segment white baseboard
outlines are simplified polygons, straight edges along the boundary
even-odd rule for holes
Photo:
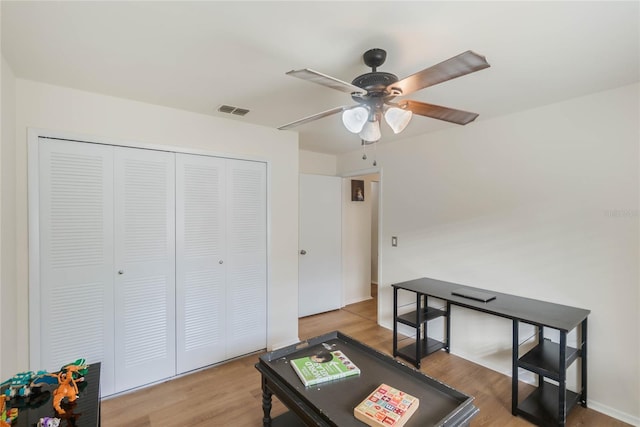
[[[363,296],[355,298],[345,301],[345,303],[343,307],[347,305],[349,305],[361,302],[370,300],[372,299],[371,295],[368,295],[364,296],[363,294]]]
[[[282,348],[299,343],[300,339],[296,337],[289,340],[273,344],[267,348],[267,351],[271,351]]]
[[[588,399],[587,404],[589,408],[601,413],[632,425],[636,427],[640,427],[640,417],[636,417],[631,415],[615,409],[601,403]]]

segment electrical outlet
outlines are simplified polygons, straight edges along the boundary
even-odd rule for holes
[[[396,236],[392,236],[391,241],[392,247],[397,247],[398,245],[398,240]]]

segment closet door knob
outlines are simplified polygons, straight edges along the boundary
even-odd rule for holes
[[[219,264],[223,264],[224,261],[223,260],[219,260]]]
[[[302,255],[306,255],[307,251],[303,249],[300,251],[301,256]]]
[[[123,275],[124,273],[124,271],[123,270],[119,270],[118,273],[119,275]]]

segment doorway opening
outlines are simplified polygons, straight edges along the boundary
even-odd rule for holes
[[[365,175],[348,176],[345,180],[343,189],[350,190],[354,187],[363,188],[363,197],[357,197],[343,198],[343,259],[345,299],[345,310],[371,320],[378,321],[378,246],[380,193],[380,173],[376,171]]]

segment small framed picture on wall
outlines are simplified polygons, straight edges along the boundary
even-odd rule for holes
[[[351,193],[352,195],[351,200],[354,201],[364,201],[365,199],[364,186],[364,181],[362,180],[351,180]]]

